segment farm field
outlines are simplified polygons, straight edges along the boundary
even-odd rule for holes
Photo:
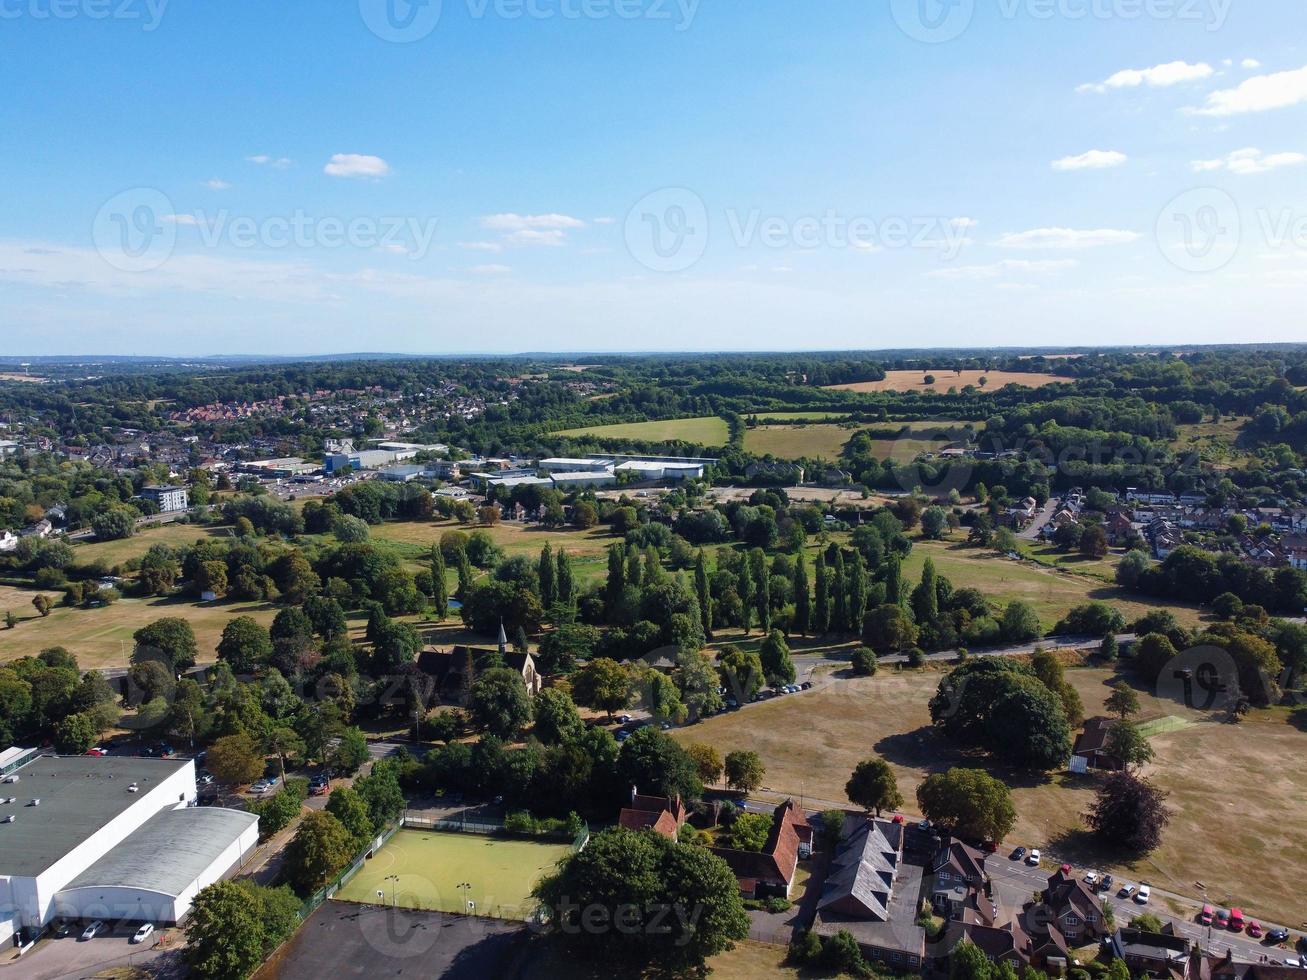
[[[815,421],[813,422],[834,421],[849,418],[850,412],[828,411],[765,411],[746,413],[748,417],[755,417],[762,423],[773,421],[790,422]]]
[[[988,380],[985,390],[996,390],[1015,384],[1036,388],[1055,383],[1068,383],[1072,380],[1047,373],[994,371],[939,371],[928,372],[914,371],[888,371],[883,380],[828,386],[832,390],[841,390],[861,393],[924,391],[944,393],[951,387],[960,389],[970,384],[979,387],[979,379],[985,376]],[[926,385],[923,379],[927,373],[933,374],[936,379],[935,385]]]
[[[771,455],[783,459],[796,459],[802,457],[820,457],[833,461],[838,458],[844,445],[858,430],[834,424],[814,424],[810,425],[762,425],[748,429],[745,435],[744,446],[746,451],[761,455]]]
[[[333,897],[337,900],[376,904],[378,891],[384,891],[386,901],[390,901],[393,887],[394,904],[405,908],[464,913],[467,901],[475,902],[477,914],[509,919],[527,919],[532,909],[530,893],[536,882],[573,851],[570,845],[479,835],[405,829],[400,831]],[[470,883],[471,889],[458,889],[461,882]],[[398,881],[389,880],[390,875],[398,875]]]
[[[707,446],[723,446],[728,442],[729,432],[726,420],[716,416],[596,426],[560,431],[557,435],[614,439],[628,439],[646,441],[680,440]]]
[[[1180,716],[1193,723],[1151,739],[1158,758],[1145,774],[1168,792],[1172,818],[1161,847],[1147,858],[1130,864],[1113,861],[1082,828],[1080,817],[1092,800],[1097,778],[1055,774],[1046,779],[990,765],[982,754],[968,754],[933,732],[927,705],[944,671],[932,669],[918,672],[882,670],[875,678],[841,680],[808,693],[766,702],[672,732],[681,743],[704,742],[724,753],[744,746],[760,753],[766,767],[762,795],[806,797],[809,809],[845,800],[844,784],[857,762],[876,754],[893,765],[909,812],[915,811],[915,789],[927,775],[957,765],[985,767],[1012,788],[1019,821],[1005,843],[1048,848],[1053,857],[1083,866],[1101,866],[1130,881],[1145,879],[1160,888],[1193,895],[1195,881],[1205,881],[1211,901],[1239,906],[1251,915],[1293,924],[1307,917],[1307,905],[1296,886],[1295,871],[1307,858],[1307,846],[1285,813],[1298,812],[1307,800],[1307,772],[1287,763],[1307,750],[1307,726],[1290,724],[1282,711],[1257,712],[1231,734],[1232,728],[1140,691],[1141,721]],[[1068,668],[1067,677],[1081,695],[1088,715],[1105,713],[1102,704],[1118,676],[1106,668]]]
[[[1128,623],[1154,608],[1169,608],[1183,625],[1194,626],[1201,621],[1199,608],[1132,594],[1105,581],[1045,568],[1034,563],[1013,561],[987,550],[969,547],[959,542],[915,540],[912,552],[903,563],[904,576],[911,581],[919,581],[926,557],[934,561],[937,571],[950,579],[955,587],[974,587],[1002,604],[1019,598],[1032,604],[1045,628],[1049,629],[1074,606],[1093,600],[1107,601],[1120,610]]]

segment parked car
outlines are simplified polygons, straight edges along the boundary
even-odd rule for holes
[[[206,786],[212,784],[214,781],[214,776],[206,770],[202,770],[197,773],[197,784]]]
[[[1114,882],[1113,876],[1109,874],[1103,876],[1099,884],[1099,890],[1105,892],[1110,890]]]
[[[1245,926],[1245,920],[1242,911],[1238,908],[1232,908],[1229,919],[1229,927],[1230,931],[1239,932],[1243,930]]]
[[[1092,890],[1096,889],[1098,880],[1098,873],[1092,870],[1090,870],[1085,872],[1083,879],[1086,885]]]
[[[813,683],[811,681],[807,681],[800,684],[800,689],[805,691],[809,690],[813,687]]]
[[[625,741],[630,738],[631,732],[624,729],[618,731],[615,736],[615,741],[620,743]]]
[[[619,724],[626,724],[632,721],[632,717],[628,714],[624,714],[618,717]]]
[[[1263,933],[1263,929],[1259,922],[1255,920],[1250,920],[1245,929],[1246,935],[1254,939],[1258,939],[1262,937]]]
[[[982,850],[986,853],[996,853],[998,849],[998,843],[990,839],[987,839],[982,842]]]
[[[1287,942],[1290,937],[1289,930],[1277,927],[1267,931],[1265,939],[1269,942],[1277,944]]]
[[[1151,896],[1151,887],[1147,882],[1143,882],[1139,887],[1134,896],[1134,901],[1138,904],[1142,905],[1147,904]]]
[[[1230,916],[1229,912],[1223,909],[1218,909],[1215,914],[1213,925],[1218,928],[1223,929],[1229,928]]]
[[[99,933],[105,929],[106,925],[102,920],[93,920],[86,928],[81,935],[81,940],[86,941],[92,939]]]
[[[1202,925],[1211,925],[1214,917],[1214,908],[1209,905],[1204,905],[1200,911],[1197,918],[1198,923]]]
[[[330,780],[326,774],[320,774],[311,778],[309,784],[309,794],[312,796],[320,796],[325,795],[329,792]]]
[[[139,928],[131,938],[130,943],[137,944],[144,942],[154,932],[154,925],[150,923],[145,923]]]
[[[91,756],[108,756],[108,750],[97,746],[98,747],[93,747],[87,750],[86,755]]]
[[[250,788],[250,792],[256,794],[261,794],[269,792],[279,784],[279,777],[275,776],[267,776],[255,782]]]
[[[1120,898],[1131,898],[1134,894],[1136,890],[1134,884],[1123,883],[1116,895]]]
[[[1296,969],[1302,968],[1307,961],[1295,956],[1284,957],[1284,965],[1291,968]]]
[[[1011,860],[1022,860],[1025,856],[1028,850],[1023,846],[1019,846],[1015,848],[1010,857]]]
[[[1037,849],[1031,849],[1026,859],[1026,864],[1033,866],[1038,866],[1041,859],[1041,851]]]

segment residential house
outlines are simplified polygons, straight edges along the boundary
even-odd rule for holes
[[[7,529],[0,532],[0,553],[7,553],[15,551],[19,542],[19,537]]]
[[[157,504],[161,512],[168,513],[188,510],[189,503],[187,487],[181,486],[146,486],[141,489],[140,496]]]
[[[1102,938],[1107,931],[1099,899],[1083,880],[1067,874],[1060,870],[1050,877],[1042,898],[1045,909],[1050,911],[1057,930],[1070,946],[1077,946]]]
[[[741,894],[750,898],[784,897],[789,898],[799,858],[800,845],[812,843],[812,829],[803,812],[792,799],[788,799],[774,810],[773,824],[766,843],[761,853],[718,847],[710,849],[725,861],[737,878]]]
[[[433,693],[439,697],[440,703],[465,706],[469,703],[472,684],[480,672],[502,661],[507,668],[519,674],[530,696],[536,695],[542,687],[542,681],[531,653],[509,650],[501,627],[501,644],[498,650],[456,646],[448,650],[428,647],[418,655],[417,667],[435,682]]]
[[[972,891],[985,889],[989,879],[985,869],[986,853],[955,839],[946,839],[932,862],[931,870],[934,880],[931,896],[931,905],[937,914],[952,919],[960,919]]]
[[[20,537],[28,537],[47,538],[55,531],[52,523],[49,519],[43,518],[43,519],[25,527],[20,532]]]
[[[676,840],[680,829],[688,820],[688,813],[679,796],[665,797],[639,794],[636,787],[632,785],[629,805],[621,810],[619,817],[619,825],[630,830],[650,829],[672,840]]]
[[[1112,938],[1112,949],[1116,956],[1124,961],[1133,976],[1147,975],[1172,980],[1197,980],[1192,969],[1192,942],[1187,938],[1175,934],[1171,926],[1163,926],[1163,933],[1152,933],[1126,927],[1118,928]]]

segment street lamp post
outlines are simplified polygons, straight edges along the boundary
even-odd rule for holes
[[[464,895],[464,910],[466,911],[470,910],[473,906],[470,900],[467,896],[470,894],[471,884],[470,882],[462,882],[456,886]]]
[[[399,874],[392,874],[387,876],[382,880],[391,882],[392,896],[392,910],[396,905],[396,889],[399,878]]]

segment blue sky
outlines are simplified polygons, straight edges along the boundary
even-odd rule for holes
[[[745,0],[445,0],[414,8],[404,0],[182,2],[178,0],[0,0],[0,201],[0,351],[170,354],[822,348],[1303,340],[1307,291],[1307,8],[1298,0],[838,0],[817,4]]]

